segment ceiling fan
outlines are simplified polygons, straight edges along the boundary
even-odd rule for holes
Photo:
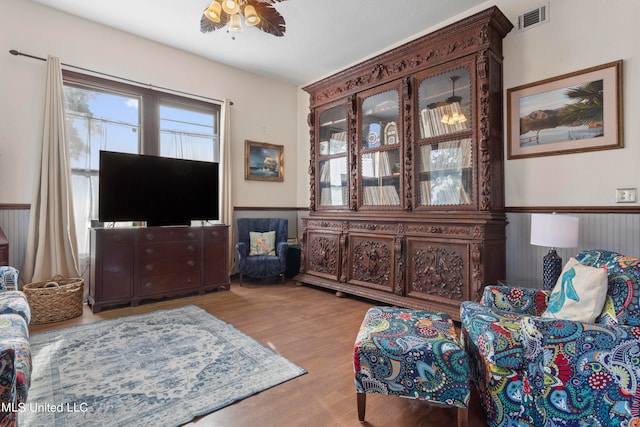
[[[213,0],[209,6],[204,11],[200,23],[202,33],[211,32],[226,27],[228,32],[234,33],[243,31],[243,18],[244,20],[244,25],[253,26],[269,34],[279,37],[283,36],[285,32],[285,20],[275,8],[273,3],[278,3],[286,0]]]

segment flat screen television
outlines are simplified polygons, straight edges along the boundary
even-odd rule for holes
[[[133,221],[146,221],[148,226],[191,225],[191,220],[219,220],[219,186],[218,163],[105,151],[100,151],[99,168],[99,194],[98,213],[100,222]]]

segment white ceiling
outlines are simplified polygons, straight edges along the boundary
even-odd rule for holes
[[[254,28],[247,28],[233,40],[225,29],[204,34],[200,32],[200,17],[211,0],[32,0],[38,3],[201,56],[228,65],[296,85],[310,83],[385,50],[391,46],[424,32],[431,27],[480,4],[486,0],[289,0],[274,4],[286,22],[286,34],[282,37],[276,37]]]

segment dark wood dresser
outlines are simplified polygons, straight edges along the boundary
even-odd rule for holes
[[[169,227],[95,228],[91,230],[91,273],[89,291],[89,303],[94,313],[102,311],[102,307],[125,304],[138,305],[143,299],[154,299],[196,293],[202,294],[215,289],[229,289],[230,285],[228,269],[228,226],[190,227],[183,226]]]

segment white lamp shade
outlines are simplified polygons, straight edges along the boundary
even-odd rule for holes
[[[254,7],[254,6],[250,5],[246,5],[244,8],[243,12],[245,19],[245,21],[246,25],[253,26],[257,25],[260,21],[261,20],[259,16],[258,16]]]
[[[238,13],[240,9],[239,2],[236,0],[223,0],[222,3],[222,9],[227,13],[231,15],[234,14]]]
[[[205,10],[204,14],[207,18],[213,22],[218,23],[221,21],[221,5],[215,0],[214,0],[209,7]]]
[[[229,21],[228,27],[229,31],[234,32],[242,32],[243,30],[240,15],[236,14],[232,14],[230,18],[230,23]]]
[[[574,216],[550,214],[531,214],[531,238],[530,243],[533,245],[555,248],[571,248],[579,246],[578,245],[579,218]]]

